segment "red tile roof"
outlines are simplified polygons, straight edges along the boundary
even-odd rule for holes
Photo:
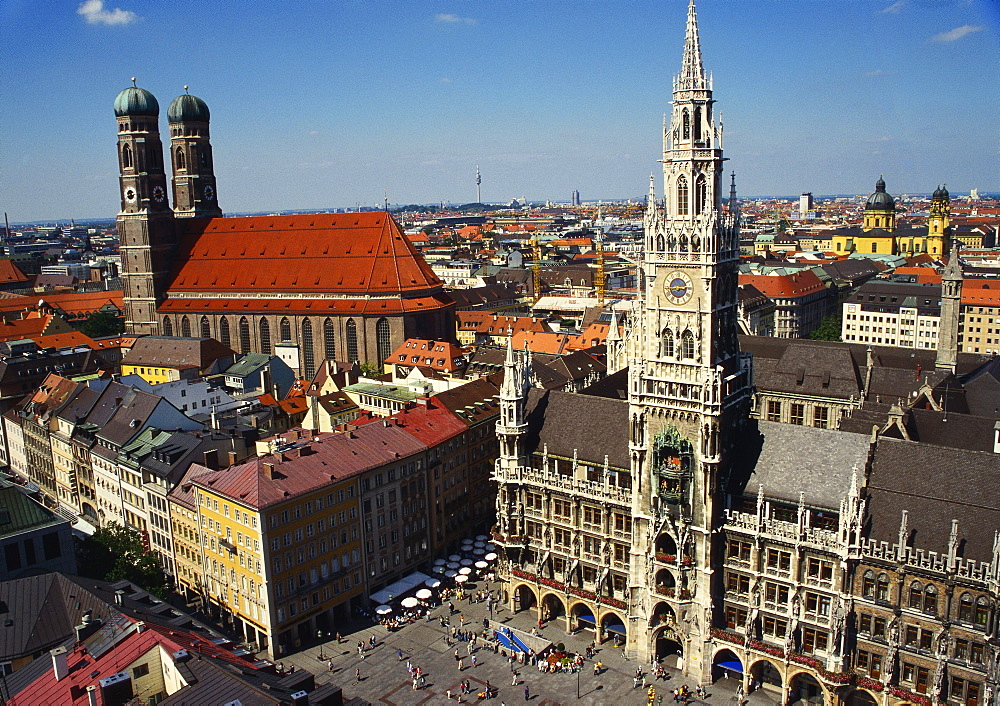
[[[444,341],[411,338],[405,341],[383,362],[387,364],[428,367],[434,370],[442,372],[453,373],[464,369],[466,364],[461,347],[455,344]]]
[[[770,298],[778,297],[789,298],[803,296],[821,291],[826,288],[815,273],[807,269],[795,273],[784,275],[767,275],[739,274],[739,284],[751,284]]]
[[[169,299],[158,306],[158,311],[225,314],[280,313],[325,315],[342,314],[347,315],[389,313],[406,313],[432,310],[452,306],[453,302],[444,293],[435,293],[429,296],[400,298],[330,299],[295,299],[283,298],[267,299],[215,298]],[[225,292],[219,292],[218,297],[225,297]]]
[[[223,296],[233,292],[283,293],[392,294],[440,289],[441,282],[405,237],[396,222],[385,212],[192,219],[182,245],[181,265],[168,288],[169,293],[217,293]]]
[[[36,310],[40,301],[44,301],[46,305],[56,311],[65,313],[68,318],[85,318],[107,306],[112,307],[120,311],[124,311],[123,292],[118,289],[108,291],[84,292],[67,292],[59,293],[47,292],[41,295],[4,297],[0,298],[0,315],[23,311],[27,309]]]
[[[0,259],[0,284],[28,282],[31,279],[23,273],[10,259]]]

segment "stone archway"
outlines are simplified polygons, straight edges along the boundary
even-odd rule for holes
[[[788,704],[823,704],[825,699],[825,690],[815,677],[806,672],[797,672],[789,681]]]
[[[581,602],[577,602],[570,608],[570,631],[575,632],[581,630],[588,630],[596,634],[597,625],[593,609],[585,603]]]
[[[533,589],[529,586],[525,584],[519,584],[513,593],[513,602],[514,600],[513,612],[515,613],[533,608],[537,605],[537,598]]]
[[[847,706],[877,706],[878,702],[877,698],[867,691],[859,689],[850,693],[846,698],[846,702]]]
[[[735,679],[742,683],[744,670],[742,661],[731,649],[722,649],[714,655],[712,665],[712,684],[721,679]]]
[[[616,646],[626,645],[627,639],[627,629],[624,620],[616,613],[612,611],[608,611],[603,614],[600,621],[601,627],[600,634],[603,642],[609,640],[613,640]]]
[[[543,597],[541,605],[542,612],[541,617],[541,621],[546,622],[551,621],[566,615],[566,611],[564,603],[556,594],[548,593]]]
[[[671,668],[680,669],[684,658],[684,647],[681,637],[675,632],[671,626],[662,626],[652,633],[653,652],[658,663]]]
[[[772,694],[782,695],[784,681],[779,670],[772,662],[766,660],[761,660],[750,666],[751,686],[751,693],[762,688]]]
[[[657,536],[654,550],[656,554],[662,554],[675,557],[676,559],[677,551],[677,546],[675,541],[671,535],[665,532],[663,532]]]

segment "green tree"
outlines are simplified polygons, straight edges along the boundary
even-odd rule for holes
[[[77,326],[79,331],[92,338],[114,336],[124,332],[124,318],[109,312],[98,311],[92,314],[83,322]]]
[[[809,334],[809,338],[813,340],[841,341],[841,315],[837,312],[824,318],[820,323],[820,325]]]
[[[360,372],[366,377],[374,378],[383,375],[385,371],[382,366],[371,362],[365,362],[360,364]]]
[[[112,522],[98,530],[90,537],[85,540],[81,549],[81,571],[88,577],[109,581],[128,580],[155,595],[162,596],[166,591],[166,582],[159,557],[154,553],[145,549],[140,533],[116,522]]]

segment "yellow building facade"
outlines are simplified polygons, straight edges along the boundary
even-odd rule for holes
[[[875,192],[870,195],[866,204],[861,228],[850,228],[836,233],[833,238],[833,249],[839,254],[844,255],[852,253],[898,255],[908,257],[924,254],[937,258],[947,254],[950,214],[950,203],[948,191],[941,186],[935,190],[926,229],[915,227],[897,227],[895,200],[887,193],[884,180],[880,178],[877,182]]]

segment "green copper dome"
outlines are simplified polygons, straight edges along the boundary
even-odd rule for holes
[[[933,192],[932,199],[949,199],[949,193],[943,185],[939,185],[937,189]]]
[[[117,96],[114,103],[114,109],[116,117],[131,116],[146,116],[157,117],[159,113],[159,106],[157,101],[150,91],[133,86],[120,92]]]
[[[196,122],[208,122],[210,118],[210,112],[208,107],[203,100],[195,96],[186,93],[174,99],[170,104],[167,111],[168,122],[172,123],[193,121]]]
[[[866,204],[866,210],[894,211],[895,205],[893,197],[886,192],[885,181],[881,178],[876,183],[876,190],[869,198]]]

